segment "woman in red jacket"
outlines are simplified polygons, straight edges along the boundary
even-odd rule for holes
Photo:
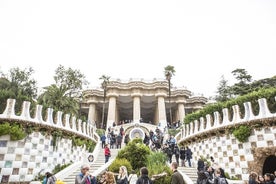
[[[105,162],[106,164],[111,156],[111,152],[108,146],[108,144],[106,144],[104,148]]]

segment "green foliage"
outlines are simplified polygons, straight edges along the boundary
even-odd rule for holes
[[[158,174],[163,172],[167,169],[171,169],[166,165],[167,157],[164,153],[160,152],[151,152],[151,154],[147,156],[147,167],[150,173],[150,175],[153,175]],[[169,173],[171,173],[170,171]]]
[[[85,79],[85,75],[83,74],[78,70],[73,70],[73,69],[69,67],[67,70],[64,66],[60,65],[59,65],[57,69],[55,70],[55,74],[54,79],[58,87],[62,86],[66,86],[66,91],[68,91],[69,97],[70,97],[77,92],[83,88],[83,85],[89,84],[88,83]]]
[[[166,175],[166,176],[158,178],[159,179],[154,180],[154,184],[171,184],[171,177],[172,173],[171,175],[172,172],[171,172],[169,167],[167,166],[165,170],[163,171],[167,173],[170,172],[170,174]]]
[[[6,122],[7,123],[0,124],[0,136],[9,134],[10,130],[9,132],[10,128],[10,124]]]
[[[233,132],[233,134],[235,137],[236,138],[241,142],[246,142],[251,133],[251,127],[243,125],[240,126],[236,128],[235,129]]]
[[[30,99],[35,98],[37,94],[37,88],[36,84],[37,82],[33,79],[31,77],[34,72],[34,71],[31,67],[27,69],[22,70],[17,67],[15,68],[10,69],[9,73],[10,83],[11,81],[9,88],[13,90],[17,96],[23,95],[21,96],[27,96],[29,100]]]
[[[0,136],[5,135],[10,135],[10,138],[12,141],[21,140],[26,137],[26,134],[23,127],[17,124],[11,124],[7,122],[6,123],[0,124]]]
[[[100,136],[103,136],[101,135],[105,134],[105,130],[103,129],[96,129],[96,133]]]
[[[179,128],[177,129],[168,129],[168,131],[169,135],[173,135],[174,136],[181,131],[180,130]]]
[[[126,159],[131,163],[132,167],[134,170],[139,169],[144,166],[147,160],[147,157],[150,153],[150,149],[146,145],[142,143],[142,139],[134,139],[130,142],[129,142],[127,146],[126,146],[120,151],[119,152],[117,157],[121,159],[125,158]]]
[[[147,160],[147,164],[149,167],[153,165],[165,165],[167,160],[167,156],[162,152],[151,152],[149,156],[148,154]]]
[[[96,145],[96,143],[90,140],[85,140],[86,150],[89,152],[93,152],[94,149]]]
[[[52,172],[52,174],[55,174],[69,166],[74,162],[70,161],[71,162],[63,165],[59,165],[61,164],[56,165]]]
[[[119,169],[121,166],[125,166],[127,168],[128,174],[132,169],[132,167],[130,163],[127,159],[123,158],[116,158],[109,167],[108,170],[115,173],[119,173]]]
[[[172,173],[171,169],[167,166],[166,161],[167,161],[167,157],[164,153],[160,152],[151,152],[151,153],[147,158],[147,167],[149,171],[149,174],[150,176],[159,174],[164,173],[164,172],[168,174],[166,175],[155,180],[154,179],[154,184],[170,184],[171,182],[171,177]]]
[[[53,141],[52,143],[53,145],[54,150],[57,150],[57,143],[59,139],[61,139],[63,134],[62,133],[60,130],[54,130],[54,131],[50,133],[52,133]]]
[[[10,128],[10,133],[9,131],[10,137],[10,139],[13,141],[20,140],[26,137],[26,134],[22,127],[23,126],[17,125],[12,125]]]
[[[194,121],[195,120],[199,120],[200,117],[204,117],[208,114],[212,115],[215,111],[222,112],[223,107],[224,108],[229,108],[227,109],[231,110],[233,105],[238,105],[241,107],[243,107],[243,103],[246,102],[251,102],[258,101],[258,99],[265,98],[269,100],[268,103],[269,104],[275,105],[275,99],[273,102],[273,98],[276,96],[276,88],[268,88],[264,89],[261,89],[245,95],[244,96],[240,96],[235,99],[230,100],[222,103],[222,102],[217,103],[208,105],[202,109],[193,113],[186,115],[184,121],[185,123],[189,123]],[[256,104],[252,104],[252,109],[256,109],[258,105]],[[274,106],[269,106],[271,105],[268,106],[272,108]]]

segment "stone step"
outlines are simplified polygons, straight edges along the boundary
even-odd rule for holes
[[[105,164],[105,160],[104,151],[103,149],[100,149],[98,155],[97,159],[92,163],[91,162],[90,169],[91,173],[95,171]],[[63,181],[67,184],[75,184],[75,180],[76,174],[77,176],[80,172],[80,168],[76,168],[76,170],[72,172],[69,176],[63,179]],[[111,151],[111,158],[109,159],[115,158],[117,155],[120,149],[110,149]]]

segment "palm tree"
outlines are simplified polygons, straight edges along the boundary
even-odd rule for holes
[[[78,115],[79,107],[79,102],[75,99],[72,97],[70,97],[66,86],[64,85],[58,86],[55,84],[51,84],[53,85],[44,88],[46,91],[42,94],[40,95],[37,102],[47,107],[51,107],[52,108],[56,111],[61,111],[65,114],[71,114],[72,116],[76,116]]]
[[[103,128],[104,121],[105,107],[106,92],[107,86],[109,82],[110,76],[103,75],[98,79],[103,80],[101,86],[104,91],[104,100],[103,104],[102,115],[101,128]]]
[[[169,99],[170,115],[170,123],[172,123],[172,119],[171,104],[171,79],[175,72],[174,66],[169,65],[164,68],[165,69],[164,72],[167,82],[168,80],[169,88]]]

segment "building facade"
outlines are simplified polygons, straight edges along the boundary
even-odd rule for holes
[[[108,128],[110,126],[115,122],[116,124],[123,121],[126,122],[144,122],[164,127],[172,120],[174,122],[183,122],[185,114],[201,109],[207,102],[207,98],[200,96],[193,96],[191,91],[190,91],[185,88],[169,88],[168,82],[165,80],[155,80],[151,81],[137,80],[130,80],[126,82],[122,82],[121,80],[110,80],[107,84],[105,90],[101,89],[92,89],[83,91],[83,96],[81,106],[81,111],[87,113],[88,121],[95,122],[97,127],[101,127],[102,122],[106,123]],[[171,94],[169,97],[169,90],[171,90]]]

